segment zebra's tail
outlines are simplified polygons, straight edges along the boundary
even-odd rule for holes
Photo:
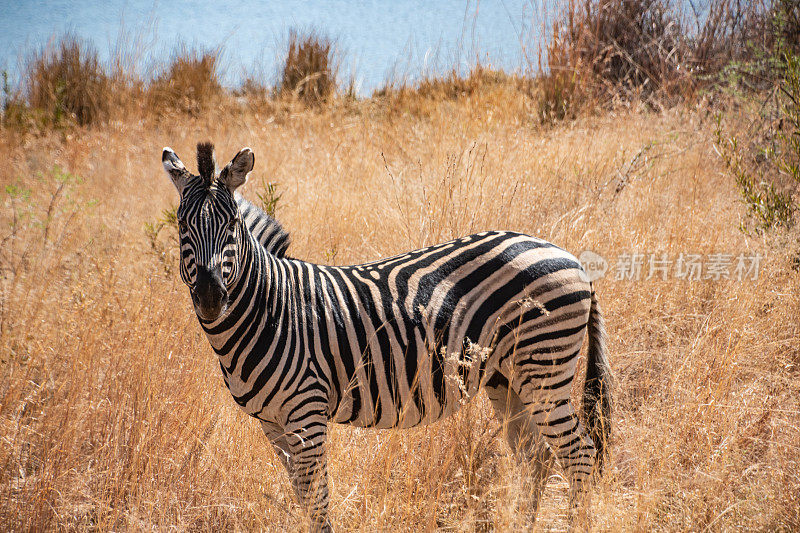
[[[608,453],[608,440],[611,429],[611,419],[613,406],[612,395],[612,376],[606,353],[606,334],[605,325],[594,290],[592,288],[591,297],[591,305],[587,327],[588,331],[588,350],[586,362],[586,376],[584,388],[583,407],[584,418],[587,429],[597,451],[596,469],[597,475],[602,472],[603,463]]]

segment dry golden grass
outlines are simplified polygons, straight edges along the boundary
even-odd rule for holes
[[[155,253],[144,229],[177,199],[160,166],[160,147],[169,144],[188,161],[197,140],[214,139],[222,161],[247,144],[257,155],[256,169],[243,194],[254,200],[266,181],[277,182],[282,195],[277,214],[293,235],[292,256],[340,264],[367,260],[484,229],[511,228],[551,240],[576,254],[588,248],[613,260],[623,252],[682,253],[757,252],[766,257],[757,281],[614,281],[613,274],[596,284],[610,330],[610,353],[618,384],[611,461],[593,496],[593,527],[599,530],[797,530],[800,526],[800,283],[792,262],[797,253],[798,232],[747,236],[737,229],[747,212],[712,148],[713,121],[705,111],[679,108],[660,115],[642,113],[612,114],[541,129],[531,102],[498,86],[469,98],[425,103],[426,114],[380,112],[373,103],[281,115],[279,121],[250,112],[212,113],[171,123],[135,120],[66,133],[21,137],[0,131],[0,184],[5,187],[0,225],[0,523],[6,530],[85,529],[110,530],[301,530],[305,522],[281,466],[256,423],[238,410],[224,387],[216,360],[194,317],[187,291],[179,280],[171,227],[160,234],[163,253]],[[332,521],[343,531],[507,531],[522,527],[520,472],[500,439],[483,396],[452,419],[418,430],[381,432],[333,426],[331,434]],[[565,528],[565,484],[554,476],[542,504],[538,529]]]
[[[57,43],[52,42],[30,58],[26,70],[26,86],[27,98],[31,106],[44,114],[43,121],[56,125],[70,120],[84,126],[106,118],[109,111],[112,88],[112,81],[106,73],[98,59],[97,51],[89,44],[71,35],[64,35]]]
[[[308,105],[320,105],[330,98],[337,88],[337,69],[334,56],[336,49],[335,42],[329,38],[314,32],[307,32],[302,34],[296,30],[291,30],[288,36],[287,49],[283,64],[279,89],[279,94],[283,96],[297,99]]]
[[[219,50],[204,51],[190,50],[182,46],[173,55],[172,61],[152,82],[149,87],[147,104],[149,109],[175,110],[194,115],[198,114],[208,108],[214,101],[219,99],[223,92],[220,84],[219,63]]]
[[[712,0],[701,5],[669,0],[565,0],[559,3],[549,29],[550,39],[542,45],[539,57],[540,99],[540,115],[544,122],[571,118],[586,108],[612,109],[624,102],[644,102],[656,109],[702,98],[708,89],[728,84],[740,75],[748,79],[737,81],[747,90],[772,88],[776,81],[775,65],[780,62],[781,50],[796,50],[800,29],[800,4],[795,0]]]

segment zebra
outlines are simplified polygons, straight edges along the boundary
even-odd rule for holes
[[[290,239],[279,223],[242,198],[236,190],[245,183],[256,162],[252,150],[244,148],[217,174],[212,144],[200,143],[197,148],[198,176],[190,173],[172,148],[163,148],[162,165],[181,197],[177,213],[180,248],[180,274],[189,291],[199,323],[218,357],[224,381],[237,405],[258,421],[288,474],[297,497],[308,511],[311,531],[330,531],[326,444],[329,422],[368,428],[408,428],[434,422],[452,414],[484,388],[513,453],[530,469],[532,519],[536,519],[539,497],[554,462],[559,463],[569,482],[570,516],[588,506],[589,482],[600,473],[611,428],[612,378],[606,352],[604,320],[591,282],[575,257],[549,242],[516,232],[487,231],[364,264],[348,266],[317,265],[284,255]],[[588,336],[582,418],[569,398],[584,337]]]

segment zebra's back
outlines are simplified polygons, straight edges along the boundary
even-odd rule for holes
[[[279,262],[286,276],[298,283],[306,308],[297,313],[297,332],[311,357],[309,381],[322,378],[328,386],[330,417],[333,421],[365,427],[410,427],[439,420],[455,411],[467,398],[475,394],[484,380],[495,370],[503,367],[507,373],[519,362],[510,357],[516,346],[525,346],[525,354],[542,354],[566,344],[580,344],[588,317],[591,287],[577,259],[560,248],[539,239],[512,232],[485,232],[366,264],[342,267],[315,265],[295,260]],[[555,380],[574,373],[574,356],[549,369]],[[287,393],[298,383],[284,383]]]

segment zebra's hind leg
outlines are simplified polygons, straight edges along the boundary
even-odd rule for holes
[[[504,435],[514,455],[529,472],[528,502],[531,521],[535,522],[541,496],[554,461],[553,455],[543,439],[540,431],[535,421],[529,416],[524,404],[517,394],[510,388],[509,381],[497,370],[487,381],[485,387],[489,399],[498,418],[503,426]]]
[[[309,511],[311,520],[310,531],[327,533],[333,531],[327,516],[329,497],[327,478],[327,459],[325,450],[327,433],[327,419],[321,416],[314,416],[312,420],[304,419],[302,424],[294,424],[285,428],[278,424],[262,421],[262,428],[275,448],[277,454],[288,473],[294,490],[299,502]]]
[[[569,483],[569,523],[585,523],[590,503],[589,485],[595,464],[596,448],[576,413],[570,400],[573,367],[565,375],[557,372],[544,374],[533,371],[519,372],[512,381],[512,387],[524,404],[529,415],[536,423],[544,439],[553,451],[565,474]]]

